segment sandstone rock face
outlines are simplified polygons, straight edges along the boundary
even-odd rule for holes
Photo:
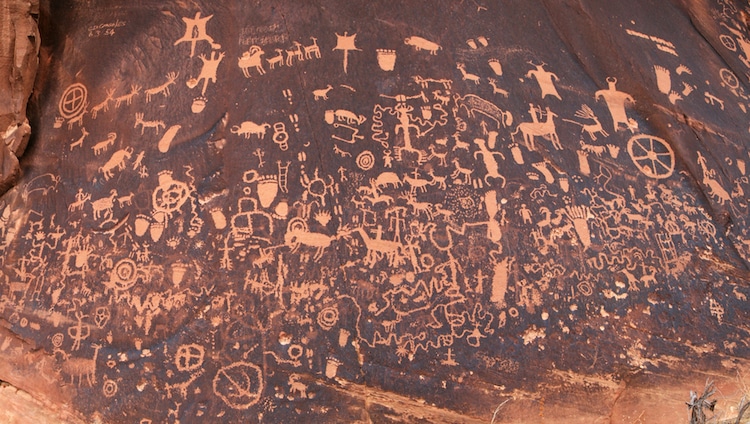
[[[33,87],[38,65],[40,41],[35,17],[38,13],[39,5],[38,1],[1,0],[0,5],[2,24],[0,28],[0,79],[0,128],[3,143],[0,147],[0,193],[5,192],[18,176],[20,169],[17,157],[23,153],[30,134],[30,126],[26,116],[27,102]]]
[[[721,420],[736,417],[746,385],[750,241],[748,233],[748,91],[750,43],[745,6],[728,0],[640,1],[533,1],[343,2],[123,2],[119,1],[42,2],[40,16],[42,64],[29,111],[34,133],[19,182],[0,201],[0,378],[75,422],[617,422],[688,422],[688,406]],[[720,395],[713,413],[698,400],[709,374]]]

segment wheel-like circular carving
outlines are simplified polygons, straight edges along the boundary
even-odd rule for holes
[[[171,180],[159,186],[153,193],[153,202],[155,210],[170,214],[176,211],[184,204],[188,197],[189,193],[188,186],[184,183],[179,181]]]
[[[136,282],[137,267],[134,261],[128,258],[124,258],[115,265],[110,276],[110,280],[108,284],[106,283],[108,286],[117,290],[126,290],[132,287]]]
[[[179,347],[176,355],[175,356],[175,364],[178,370],[183,371],[191,371],[199,368],[202,364],[204,359],[205,351],[204,347],[196,344],[187,344]]]
[[[736,51],[736,44],[734,40],[731,36],[723,34],[721,35],[720,36],[720,40],[723,45],[728,49],[732,51]]]
[[[329,306],[322,309],[318,315],[317,320],[318,324],[325,330],[330,330],[338,322],[339,318],[339,313],[338,309],[334,306]]]
[[[702,220],[698,222],[698,228],[701,234],[705,236],[715,237],[716,233],[716,228],[714,224],[709,221],[705,220]]]
[[[86,106],[87,94],[87,88],[82,83],[75,83],[68,87],[63,94],[59,102],[59,111],[62,117],[66,119],[70,119],[82,114]]]
[[[369,151],[364,151],[358,155],[356,159],[356,163],[359,168],[365,171],[369,170],[373,167],[375,163],[375,159],[373,154]]]
[[[220,369],[214,378],[213,383],[213,387],[214,393],[226,403],[231,408],[240,410],[247,409],[258,402],[263,391],[264,384],[261,370],[257,365],[246,362],[237,362]]]
[[[629,140],[627,146],[628,152],[631,158],[640,171],[651,178],[662,179],[671,176],[674,170],[675,162],[674,152],[669,144],[664,139],[649,135],[636,135]]]
[[[739,81],[735,74],[730,70],[726,68],[722,68],[719,73],[723,83],[731,89],[737,89],[739,86]]]
[[[113,380],[108,379],[104,381],[102,389],[103,393],[107,398],[111,398],[112,397],[116,394],[118,390],[118,386],[116,382]]]

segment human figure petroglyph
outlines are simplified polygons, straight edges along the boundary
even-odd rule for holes
[[[537,82],[541,90],[541,97],[544,98],[549,95],[550,96],[555,97],[559,100],[562,100],[556,89],[556,88],[553,82],[560,79],[554,73],[544,70],[545,63],[538,65],[528,61],[529,65],[535,66],[535,69],[528,71],[525,78],[529,78],[533,77]]]
[[[345,74],[348,73],[348,56],[350,51],[360,51],[362,50],[356,47],[355,42],[357,34],[348,35],[348,32],[345,31],[343,35],[336,34],[337,40],[337,45],[331,50],[341,50],[344,52],[343,63],[343,67]]]
[[[551,140],[554,148],[558,150],[563,150],[557,135],[554,121],[554,117],[558,115],[551,111],[549,107],[546,107],[545,121],[541,122],[534,122],[535,120],[536,112],[532,113],[532,122],[522,122],[511,135],[513,136],[520,131],[522,133],[526,146],[530,150],[535,150],[534,139],[538,136],[546,137]]]
[[[212,49],[219,49],[222,47],[214,41],[207,33],[207,22],[214,16],[211,15],[201,18],[201,13],[199,10],[193,19],[184,17],[182,19],[186,25],[186,30],[184,35],[175,41],[173,45],[176,46],[183,42],[190,42],[191,46],[190,57],[192,58],[195,53],[195,48],[198,41],[207,41]]]
[[[69,204],[68,211],[71,212],[83,210],[85,203],[91,198],[91,194],[87,193],[84,193],[82,188],[79,188],[77,193],[75,197],[75,201]]]
[[[203,86],[201,90],[201,95],[204,96],[209,82],[216,83],[218,66],[223,58],[225,57],[225,53],[223,52],[212,51],[210,58],[203,54],[202,53],[199,57],[202,62],[202,68],[197,78],[191,78],[185,83],[190,89],[195,88],[203,80]]]
[[[605,90],[598,90],[595,94],[595,99],[602,98],[607,105],[613,122],[613,127],[615,132],[619,131],[621,125],[625,125],[626,129],[631,129],[630,122],[625,109],[626,103],[636,104],[634,100],[629,94],[617,90],[616,85],[617,83],[617,79],[613,77],[609,77],[606,80],[609,87]]]

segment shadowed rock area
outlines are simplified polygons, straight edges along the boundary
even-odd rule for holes
[[[27,109],[32,131],[17,184],[0,198],[0,385],[9,421],[68,422],[141,423],[243,422],[616,423],[735,422],[747,394],[749,294],[748,173],[750,39],[747,3],[724,0],[538,1],[320,2],[164,2],[83,0],[69,3],[41,1],[39,16],[40,63],[28,109],[19,96],[6,104],[17,124]]]

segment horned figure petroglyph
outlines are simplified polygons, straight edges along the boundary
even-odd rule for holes
[[[350,234],[346,230],[340,228],[336,235],[330,236],[322,233],[310,232],[305,222],[300,218],[293,218],[287,226],[287,230],[284,237],[286,245],[291,248],[290,253],[296,253],[301,245],[317,249],[315,254],[313,260],[317,261],[321,258],[324,250],[335,240],[342,236]]]
[[[162,120],[146,121],[143,120],[144,114],[142,113],[135,113],[135,120],[134,129],[141,125],[142,135],[143,135],[146,127],[153,128],[156,130],[156,134],[159,134],[161,128],[165,128],[165,124]]]
[[[432,204],[429,202],[422,202],[418,201],[415,194],[411,192],[409,192],[404,195],[400,197],[406,200],[407,205],[412,206],[412,211],[415,217],[417,217],[422,213],[430,220],[434,219],[433,218]]]
[[[73,142],[69,145],[71,151],[76,147],[82,147],[84,139],[89,135],[88,131],[84,128],[86,127],[81,127],[81,130],[82,134],[80,138]]]
[[[437,158],[440,165],[443,166],[447,166],[446,158],[447,154],[447,152],[437,153],[434,146],[432,145],[428,146],[428,148],[430,152],[430,155],[425,159],[428,161],[434,158]]]
[[[304,46],[304,51],[305,59],[312,59],[312,56],[315,56],[315,58],[320,59],[321,55],[319,47],[317,43],[317,38],[313,37],[310,37],[312,41],[312,45]]]
[[[439,190],[443,190],[447,189],[446,181],[447,177],[445,176],[439,176],[434,174],[434,170],[430,169],[427,174],[431,177],[433,185],[437,185]]]
[[[710,177],[708,173],[704,173],[702,182],[708,187],[708,192],[709,196],[716,198],[720,205],[724,205],[726,202],[731,201],[731,196],[721,185],[717,180]]]
[[[115,92],[115,89],[107,89],[107,95],[104,101],[96,105],[91,108],[91,115],[92,119],[96,119],[99,111],[107,112],[108,110],[109,100],[113,100],[113,96]]]
[[[443,94],[442,90],[435,90],[431,93],[433,94],[433,99],[440,102],[442,106],[447,106],[451,99],[450,95],[448,90]]]
[[[548,138],[552,141],[554,147],[558,150],[563,150],[557,135],[554,121],[554,117],[559,116],[546,107],[546,120],[542,122],[522,122],[511,135],[513,136],[520,131],[523,135],[526,146],[529,150],[535,150],[534,139],[536,136],[540,136]]]
[[[259,75],[263,75],[267,72],[262,68],[262,56],[266,53],[259,46],[253,45],[245,52],[242,55],[238,60],[238,65],[242,70],[245,78],[250,78],[250,68],[255,68]]]
[[[256,135],[261,139],[265,138],[266,130],[272,126],[267,123],[258,124],[251,121],[246,121],[237,126],[231,127],[230,131],[234,134],[240,135],[247,139],[251,138],[251,135]]]
[[[108,149],[108,147],[113,145],[117,137],[117,134],[113,132],[110,132],[105,140],[97,143],[91,148],[94,152],[95,156],[97,156]]]
[[[458,158],[454,158],[452,162],[455,169],[451,176],[455,180],[462,176],[463,176],[463,184],[471,184],[471,174],[473,173],[473,169],[466,168],[461,166]],[[457,183],[461,183],[460,179]]]
[[[488,78],[488,81],[490,85],[493,89],[493,94],[500,94],[505,97],[508,97],[509,93],[505,90],[498,87],[497,84],[497,80],[493,78]]]
[[[426,192],[428,185],[434,185],[434,181],[427,180],[419,178],[418,176],[412,177],[406,174],[403,179],[403,183],[408,183],[410,187],[410,195],[416,195],[416,190],[420,190],[422,193]]]
[[[457,63],[456,68],[461,72],[463,81],[464,80],[468,80],[473,82],[477,85],[479,84],[481,79],[478,75],[470,73],[467,72],[464,63]]]
[[[99,351],[103,345],[93,344],[94,352],[93,358],[71,358],[64,352],[58,349],[57,352],[61,352],[65,357],[64,361],[62,364],[62,372],[70,376],[72,385],[76,376],[78,377],[78,386],[80,387],[83,377],[85,376],[91,388],[96,382],[96,362]]]
[[[296,393],[299,397],[303,398],[307,398],[307,385],[299,381],[300,377],[298,374],[291,374],[288,379],[288,384],[290,388],[290,394],[294,394]]]
[[[114,99],[116,108],[119,108],[122,102],[126,102],[127,105],[131,105],[133,97],[139,94],[140,90],[141,90],[141,86],[137,85],[132,85],[130,93],[116,98]]]
[[[590,107],[584,104],[574,115],[579,118],[593,120],[595,124],[583,124],[573,120],[563,119],[563,121],[569,122],[581,126],[581,134],[586,133],[588,134],[592,141],[597,140],[596,133],[600,133],[603,137],[608,137],[609,135],[603,128],[598,118]]]
[[[585,152],[594,154],[598,157],[599,157],[607,151],[607,147],[605,146],[600,146],[592,145],[585,143],[582,139],[580,142],[581,150]]]
[[[114,201],[118,195],[117,190],[112,189],[109,196],[98,199],[92,202],[93,217],[97,221],[101,216],[103,212],[107,216],[111,216],[114,205]]]
[[[167,81],[161,85],[145,90],[146,97],[145,98],[146,102],[150,102],[153,95],[160,94],[164,95],[167,98],[170,94],[169,86],[174,84],[180,73],[173,72],[169,72],[166,76]]]
[[[121,149],[115,152],[111,157],[104,165],[99,168],[99,170],[104,176],[105,180],[109,180],[113,175],[113,171],[116,169],[123,170],[125,167],[125,161],[131,158],[133,152],[133,148],[129,146],[124,149]]]
[[[291,67],[295,58],[299,61],[305,61],[304,55],[302,49],[302,45],[298,42],[294,40],[292,48],[285,51],[287,55],[285,65]]]
[[[268,62],[269,68],[273,70],[277,64],[284,65],[284,59],[283,50],[281,49],[275,49],[277,55],[271,58],[265,60]]]
[[[372,269],[376,263],[383,258],[387,259],[391,267],[396,266],[399,259],[399,255],[403,247],[400,243],[393,241],[381,239],[382,229],[379,227],[375,238],[371,238],[364,228],[358,227],[352,231],[359,233],[367,250],[367,254],[363,262]]]

